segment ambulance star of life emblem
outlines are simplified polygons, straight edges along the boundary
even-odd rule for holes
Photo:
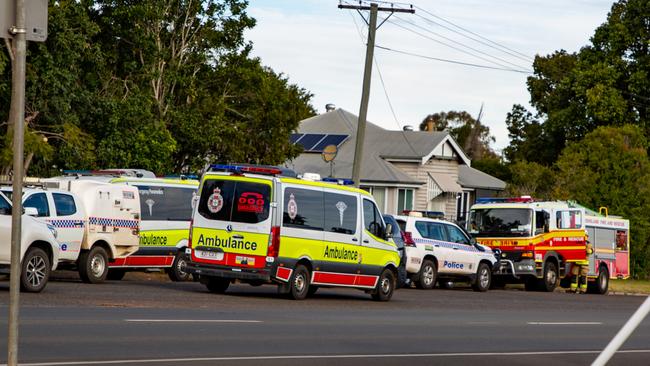
[[[223,205],[223,198],[220,193],[220,189],[219,188],[215,188],[212,195],[210,195],[207,202],[208,210],[212,213],[217,213],[222,209]]]

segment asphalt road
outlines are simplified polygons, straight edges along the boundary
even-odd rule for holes
[[[497,290],[479,294],[465,288],[425,291],[402,288],[389,303],[376,303],[364,292],[350,289],[320,289],[316,295],[304,301],[294,301],[278,297],[273,287],[232,286],[226,295],[211,294],[199,283],[171,283],[161,276],[128,275],[123,281],[94,285],[84,284],[69,276],[51,282],[42,294],[21,294],[20,361],[27,364],[54,365],[130,364],[137,365],[302,365],[351,365],[366,364],[381,365],[408,364],[417,365],[458,364],[583,365],[591,362],[642,302],[644,297],[583,295],[559,293],[532,293],[514,290]],[[612,361],[612,365],[650,365],[650,319],[646,319]],[[8,282],[0,282],[0,360],[6,360],[6,343]]]

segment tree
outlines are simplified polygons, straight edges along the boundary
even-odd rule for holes
[[[650,220],[647,215],[650,210],[650,187],[647,183],[650,179],[650,163],[647,152],[648,142],[641,127],[631,125],[625,125],[621,127],[600,127],[585,136],[582,141],[569,144],[562,153],[557,163],[558,172],[553,196],[558,199],[571,199],[589,207],[595,208],[606,206],[611,214],[623,216],[630,219],[631,231],[631,253],[633,274],[638,277],[647,277],[650,273]]]
[[[535,162],[547,166],[552,165],[555,159],[554,150],[548,148],[552,144],[552,140],[547,134],[542,124],[523,106],[516,104],[507,115],[506,120],[510,142],[509,146],[504,149],[504,155],[508,161],[524,161]]]
[[[555,179],[555,173],[552,168],[534,162],[518,161],[509,165],[509,169],[511,177],[505,190],[509,196],[522,196],[526,195],[531,196],[537,199],[546,200],[551,199]]]
[[[440,131],[449,130],[450,135],[454,138],[463,149],[470,159],[481,159],[485,157],[494,157],[497,155],[490,149],[490,143],[495,141],[494,137],[490,135],[489,127],[482,124],[479,119],[474,119],[467,111],[451,111],[436,113],[429,115],[420,123],[420,131],[427,131],[430,123],[434,131]]]

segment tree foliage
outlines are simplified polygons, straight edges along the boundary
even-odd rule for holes
[[[650,218],[648,214],[650,210],[650,161],[647,154],[648,142],[641,127],[631,125],[625,125],[621,127],[600,127],[586,135],[582,141],[570,144],[562,153],[557,163],[557,179],[553,194],[556,199],[571,199],[589,207],[596,208],[603,206],[608,207],[610,213],[623,216],[630,219],[632,243],[631,254],[634,275],[646,277],[650,274]]]
[[[310,104],[311,94],[289,82],[285,77],[262,65],[260,60],[249,56],[252,46],[244,37],[244,32],[255,25],[255,20],[246,14],[247,0],[161,0],[143,1],[121,0],[64,0],[49,3],[49,34],[46,43],[29,43],[26,100],[26,150],[33,174],[49,174],[53,167],[73,169],[85,168],[128,167],[149,169],[159,173],[199,170],[213,160],[278,163],[299,153],[289,142],[289,136],[301,120],[312,115],[314,111]],[[9,106],[10,97],[10,51],[0,52],[0,104]],[[0,165],[5,173],[9,170],[12,150],[8,141],[7,110],[0,110],[0,126],[6,137],[0,141]]]
[[[450,134],[458,143],[463,149],[470,159],[482,159],[488,157],[494,157],[495,153],[491,150],[490,144],[496,140],[491,136],[489,128],[473,117],[467,111],[450,111],[431,114],[424,118],[420,125],[420,131],[427,131],[429,124],[432,124],[433,131],[443,131],[448,130]]]

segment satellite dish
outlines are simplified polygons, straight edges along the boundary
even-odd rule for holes
[[[337,155],[338,149],[336,145],[328,145],[323,149],[322,153],[322,157],[325,162],[331,162],[335,159]]]

